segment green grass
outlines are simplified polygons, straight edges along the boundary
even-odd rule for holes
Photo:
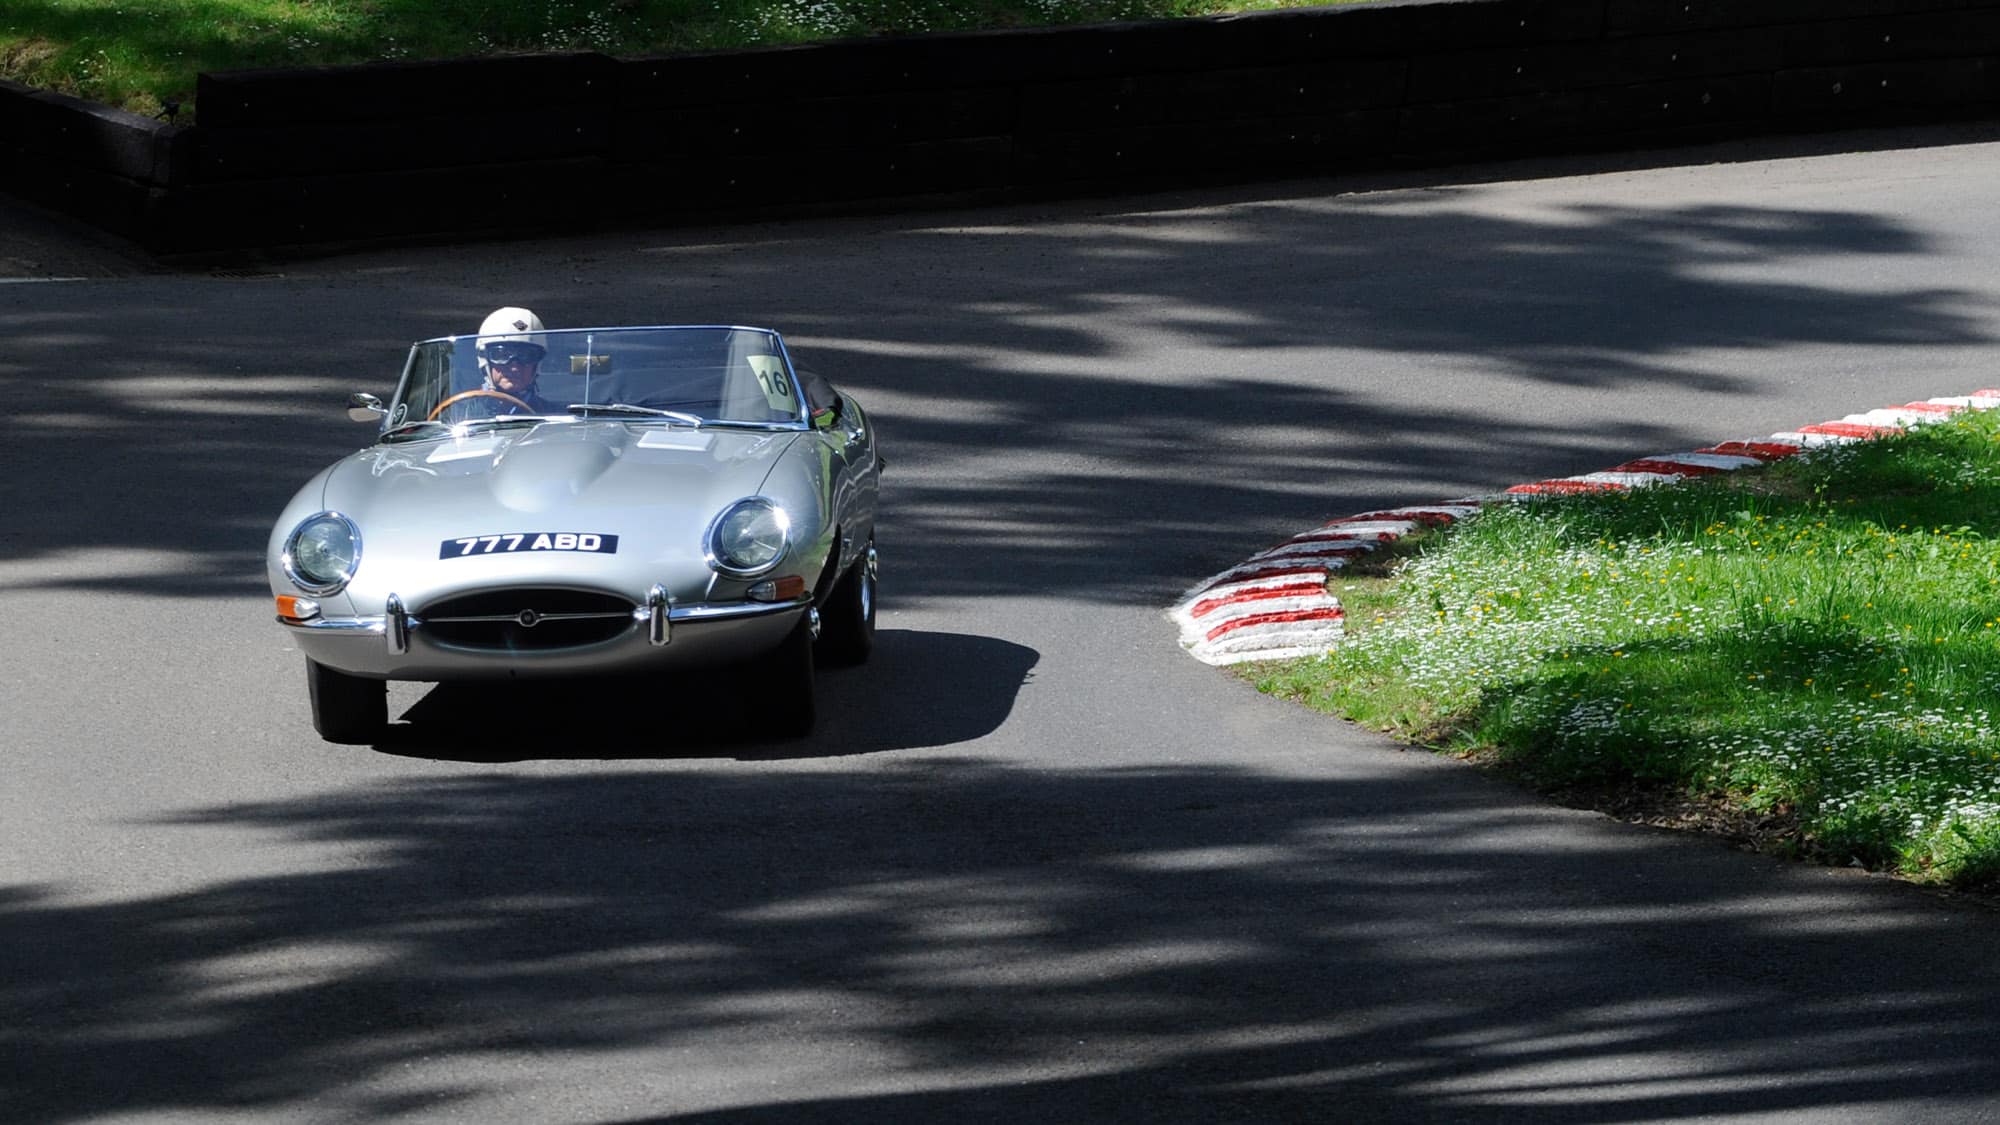
[[[1290,0],[612,0],[533,0],[520,4],[486,0],[18,0],[0,7],[0,77],[151,115],[168,103],[180,103],[182,122],[192,114],[196,74],[203,71],[584,49],[628,56],[797,43],[861,36],[1168,18],[1307,5]]]
[[[1349,638],[1326,657],[1251,669],[1261,688],[1376,726],[1411,741],[1496,762],[1546,788],[1604,796],[1648,793],[1730,815],[1784,823],[1786,850],[1972,890],[2000,887],[2000,411],[1971,414],[1895,437],[1828,449],[1766,467],[1660,487],[1494,505],[1446,534],[1432,535],[1386,579],[1334,577],[1333,591],[1348,601]]]

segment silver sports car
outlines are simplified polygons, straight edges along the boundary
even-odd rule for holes
[[[387,724],[386,680],[439,682],[662,672],[730,663],[757,663],[760,711],[780,735],[803,736],[814,725],[814,663],[860,663],[870,654],[875,626],[875,524],[881,461],[861,406],[795,366],[778,332],[752,327],[690,326],[547,330],[439,338],[414,344],[392,401],[355,394],[349,415],[381,426],[374,444],[327,467],[296,493],[273,527],[266,560],[278,618],[304,653],[315,728],[331,742],[372,742]]]

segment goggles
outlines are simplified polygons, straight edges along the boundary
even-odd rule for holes
[[[484,354],[489,362],[505,364],[525,363],[538,363],[545,354],[545,349],[532,343],[499,341],[485,345]]]

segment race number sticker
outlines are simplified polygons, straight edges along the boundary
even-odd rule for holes
[[[442,541],[439,559],[523,552],[561,552],[616,553],[618,535],[566,532],[539,532],[535,533],[507,533],[459,538]]]

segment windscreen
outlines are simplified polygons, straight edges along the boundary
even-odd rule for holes
[[[799,387],[775,332],[732,326],[571,330],[444,338],[416,344],[389,418],[391,428],[422,420],[455,423],[509,418],[599,416],[642,422],[650,416],[663,420],[694,418],[706,422],[761,424],[800,423],[803,417]]]

